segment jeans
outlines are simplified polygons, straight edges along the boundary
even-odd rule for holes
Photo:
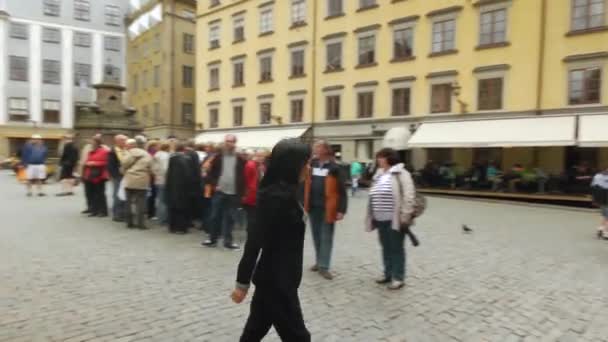
[[[157,217],[160,223],[163,224],[167,224],[168,222],[168,211],[164,196],[165,196],[164,191],[165,193],[165,186],[163,185],[156,185],[156,211]]]
[[[126,211],[126,219],[128,226],[132,226],[134,215],[137,221],[136,226],[140,228],[145,228],[146,200],[147,190],[135,189],[126,189],[127,200]]]
[[[118,193],[121,181],[122,181],[122,177],[118,178],[112,178],[113,189],[112,196],[113,202],[112,209],[112,213],[113,219],[121,220],[125,218],[125,214],[126,202],[119,199],[118,197]]]
[[[103,181],[98,183],[90,183],[89,188],[90,186],[91,205],[92,205],[91,209],[92,213],[97,214],[108,215],[107,199],[106,201],[105,186],[106,182]]]
[[[406,264],[405,241],[405,233],[392,229],[392,221],[377,221],[373,223],[378,230],[379,238],[382,249],[382,253],[384,268],[384,275],[386,279],[390,279],[396,281],[403,281],[405,278]]]
[[[236,221],[236,211],[240,203],[240,196],[227,194],[219,191],[214,194],[212,201],[212,208],[211,227],[209,227],[210,233],[210,240],[216,242],[221,234],[223,235],[224,245],[230,245],[233,239],[232,234],[233,227]]]
[[[316,255],[316,264],[321,271],[328,271],[330,268],[331,257],[333,246],[334,233],[335,229],[335,224],[326,223],[326,216],[324,208],[311,208],[309,215],[310,219],[312,233]]]
[[[150,188],[147,192],[146,197],[146,205],[148,218],[152,218],[156,216],[156,200],[158,195],[156,185],[152,184],[151,183]]]

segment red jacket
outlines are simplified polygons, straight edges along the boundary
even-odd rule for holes
[[[103,147],[98,147],[98,148],[89,152],[86,162],[84,170],[83,175],[84,180],[94,183],[100,183],[109,179],[109,173],[107,169],[109,150]],[[92,173],[98,174],[96,176]]]
[[[260,174],[259,175],[258,163],[252,160],[246,162],[244,169],[245,190],[242,203],[249,206],[255,206],[256,204],[258,187]]]

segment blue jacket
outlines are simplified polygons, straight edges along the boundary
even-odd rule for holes
[[[21,155],[21,160],[24,165],[31,165],[29,164],[36,165],[45,164],[47,158],[48,150],[46,146],[42,145],[35,145],[28,142],[23,148],[22,157]]]

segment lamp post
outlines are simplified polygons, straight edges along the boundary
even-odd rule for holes
[[[464,114],[468,113],[468,103],[467,103],[460,99],[461,91],[462,88],[457,81],[451,84],[451,90],[452,94],[456,99],[460,107],[460,114]]]

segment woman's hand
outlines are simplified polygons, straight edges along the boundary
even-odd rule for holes
[[[237,304],[241,304],[246,297],[248,291],[244,289],[239,288],[235,288],[232,293],[231,296],[232,301]]]

